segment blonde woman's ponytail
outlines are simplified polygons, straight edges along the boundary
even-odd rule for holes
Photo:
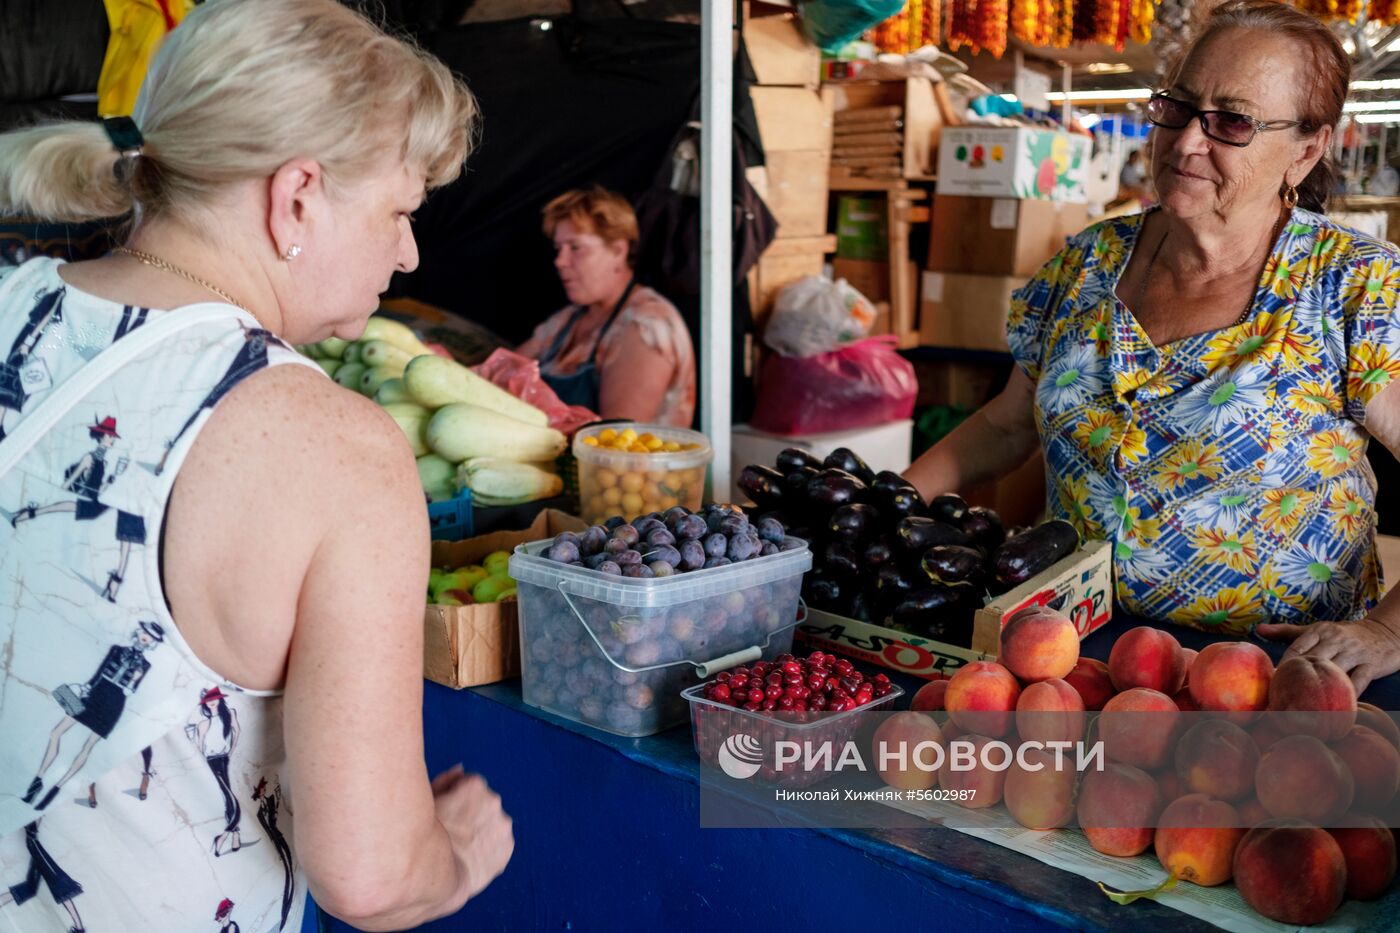
[[[73,222],[124,216],[134,208],[130,186],[118,177],[117,164],[122,158],[100,123],[60,122],[0,134],[0,215],[26,214],[52,220]]]

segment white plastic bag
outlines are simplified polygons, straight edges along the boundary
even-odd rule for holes
[[[783,288],[779,293],[765,331],[764,339],[767,346],[786,357],[808,357],[833,350],[842,345],[865,337],[874,323],[875,309],[868,299],[843,279],[832,282],[821,277],[807,276]]]

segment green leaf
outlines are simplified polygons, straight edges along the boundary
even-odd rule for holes
[[[1172,890],[1177,884],[1179,879],[1177,875],[1171,874],[1160,884],[1153,888],[1136,891],[1119,892],[1112,890],[1102,883],[1097,883],[1100,890],[1112,901],[1121,905],[1126,905],[1143,898],[1154,899],[1159,894]]]

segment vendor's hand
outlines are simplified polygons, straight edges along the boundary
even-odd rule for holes
[[[504,813],[499,795],[492,791],[480,775],[467,775],[460,764],[436,776],[432,782],[437,817],[448,833],[459,865],[464,876],[466,898],[474,897],[503,871],[511,857],[514,846],[512,819]]]
[[[1379,620],[1368,618],[1355,622],[1321,622],[1308,625],[1282,624],[1261,624],[1256,627],[1258,634],[1265,638],[1292,642],[1283,657],[1306,656],[1331,660],[1349,674],[1359,697],[1372,681],[1400,670],[1400,634]]]

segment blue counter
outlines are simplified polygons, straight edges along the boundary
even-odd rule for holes
[[[420,928],[433,931],[656,931],[660,933],[754,929],[781,931],[886,930],[1029,931],[1054,926],[1096,930],[1169,929],[1175,933],[1216,928],[1148,900],[1124,908],[1108,901],[1090,881],[952,830],[937,828],[856,831],[816,829],[717,830],[700,828],[698,768],[688,725],[645,739],[621,739],[524,706],[518,681],[458,692],[428,682],[425,699],[426,757],[431,774],[460,762],[485,776],[514,820],[517,850],[505,873],[459,914]],[[1116,636],[1139,621],[1121,617],[1083,642],[1083,654],[1105,659]],[[1400,708],[1400,678],[1390,677],[1372,686],[1364,698],[1384,708]],[[1212,639],[1200,633],[1172,628],[1185,647],[1200,648]],[[1277,661],[1284,647],[1261,642]],[[332,920],[326,929],[350,929]]]

